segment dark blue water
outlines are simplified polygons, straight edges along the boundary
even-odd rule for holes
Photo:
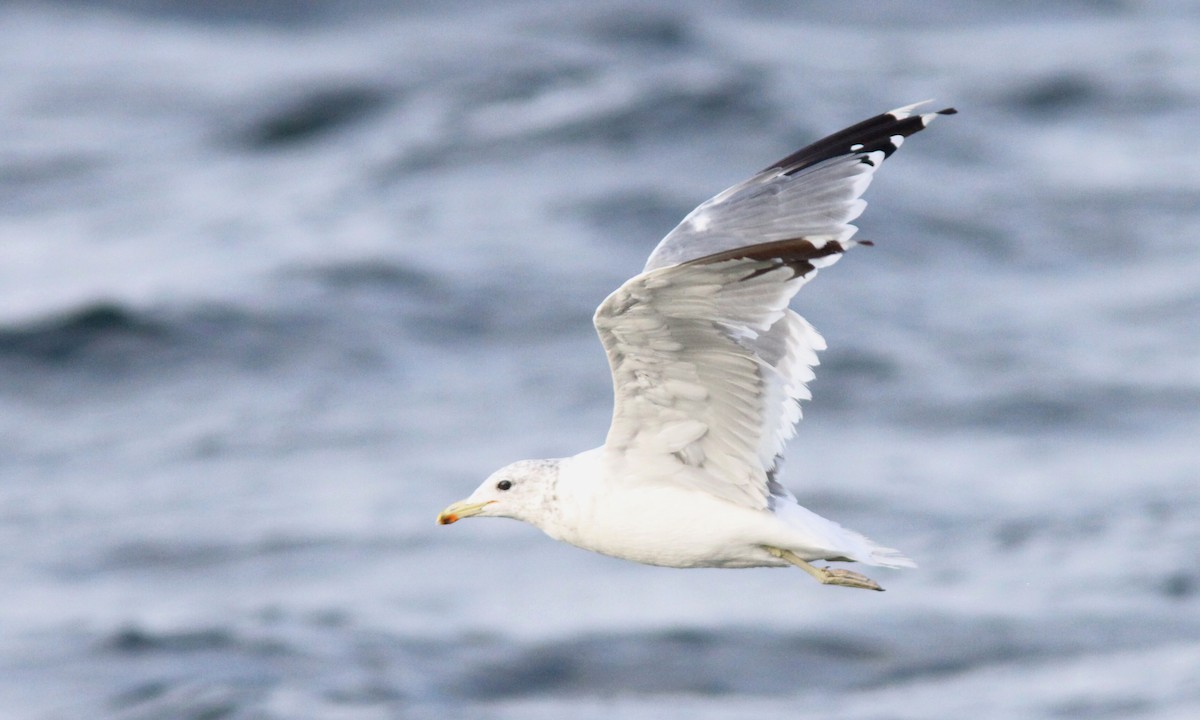
[[[1194,718],[1200,711],[1200,187],[1194,143],[1200,111],[1200,14],[1190,3],[843,3],[815,8],[754,3],[616,3],[595,9],[536,2],[415,4],[177,3],[7,3],[0,15],[0,718],[738,718],[756,716],[872,718]],[[905,144],[872,184],[859,236],[873,240],[805,288],[796,305],[830,341],[782,478],[807,505],[914,557],[920,570],[878,572],[885,595],[818,586],[800,572],[680,571],[630,565],[559,545],[517,522],[478,521],[438,529],[432,518],[496,467],[517,458],[566,455],[602,442],[611,388],[589,315],[693,205],[799,146],[869,115],[930,96],[961,110]]]

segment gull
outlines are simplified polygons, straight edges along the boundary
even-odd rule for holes
[[[813,143],[699,205],[660,241],[641,271],[602,301],[592,319],[610,364],[614,393],[613,419],[603,446],[566,458],[517,461],[493,473],[466,499],[450,505],[437,516],[439,525],[474,516],[512,518],[534,525],[550,537],[590,551],[645,564],[670,567],[799,567],[823,584],[882,591],[874,579],[847,569],[813,565],[819,561],[839,561],[894,568],[915,566],[912,560],[802,506],[777,479],[780,459],[801,415],[800,402],[812,398],[807,387],[826,341],[789,304],[801,287],[853,246],[872,243],[850,240],[857,228],[850,224],[866,207],[861,197],[879,166],[911,136],[954,108],[921,114],[918,103],[874,116]]]

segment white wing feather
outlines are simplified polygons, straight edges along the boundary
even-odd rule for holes
[[[909,106],[871,118],[809,146],[700,205],[657,245],[643,272],[626,282],[600,305],[593,320],[608,356],[614,384],[614,414],[605,447],[650,461],[676,462],[681,470],[671,478],[731,502],[755,508],[769,508],[774,497],[791,497],[771,476],[800,416],[799,401],[811,397],[807,388],[825,341],[803,318],[788,308],[789,302],[818,269],[834,263],[851,245],[855,227],[849,224],[866,206],[861,198],[875,170],[903,141],[944,111],[919,115]]]
[[[670,455],[680,464],[706,472],[678,474],[680,481],[732,502],[753,507],[767,507],[773,491],[768,477],[800,417],[798,401],[809,396],[806,386],[824,341],[801,317],[787,308],[788,302],[813,273],[798,275],[784,262],[732,258],[709,264],[674,266],[639,275],[614,292],[599,308],[594,319],[613,371],[615,394],[614,417],[605,446],[631,455],[659,459]]]

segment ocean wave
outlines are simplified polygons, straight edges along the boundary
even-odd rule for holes
[[[98,302],[46,319],[37,320],[23,326],[0,328],[0,357],[20,358],[46,365],[63,365],[86,361],[89,356],[115,355],[132,356],[167,343],[170,333],[168,327],[153,317],[113,303]]]
[[[279,101],[272,107],[259,111],[255,117],[234,133],[237,144],[251,150],[273,150],[320,139],[335,132],[365,121],[385,108],[392,98],[388,92],[380,88],[364,86],[338,85],[322,88],[318,87]]]

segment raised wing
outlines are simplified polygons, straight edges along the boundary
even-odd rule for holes
[[[806,387],[825,341],[805,320],[787,307],[791,299],[819,268],[832,264],[851,246],[854,227],[846,224],[863,210],[860,196],[875,168],[909,136],[940,114],[911,115],[912,106],[876,117],[821,140],[701,205],[659,244],[643,273],[629,280],[600,305],[593,320],[609,358],[614,384],[614,415],[605,446],[647,460],[678,464],[677,480],[735,503],[757,508],[769,507],[773,497],[789,496],[772,478],[776,463],[800,416],[799,401],[811,397]]]
[[[818,268],[831,264],[845,247],[833,240],[819,247],[804,238],[756,246],[642,274],[625,283],[600,306],[594,320],[613,371],[615,406],[606,446],[648,460],[667,459],[704,472],[681,472],[678,479],[726,500],[756,508],[768,507],[771,496],[787,495],[770,475],[800,416],[799,400],[810,397],[806,387],[825,341],[806,321],[787,307],[789,301]]]
[[[867,205],[861,198],[880,163],[898,149],[905,138],[925,128],[936,116],[956,113],[953,107],[926,114],[915,113],[921,102],[872,117],[803,148],[739,184],[729,188],[697,207],[656,246],[643,269],[647,271],[754,244],[800,237],[847,241],[858,229],[849,223],[860,215]]]

